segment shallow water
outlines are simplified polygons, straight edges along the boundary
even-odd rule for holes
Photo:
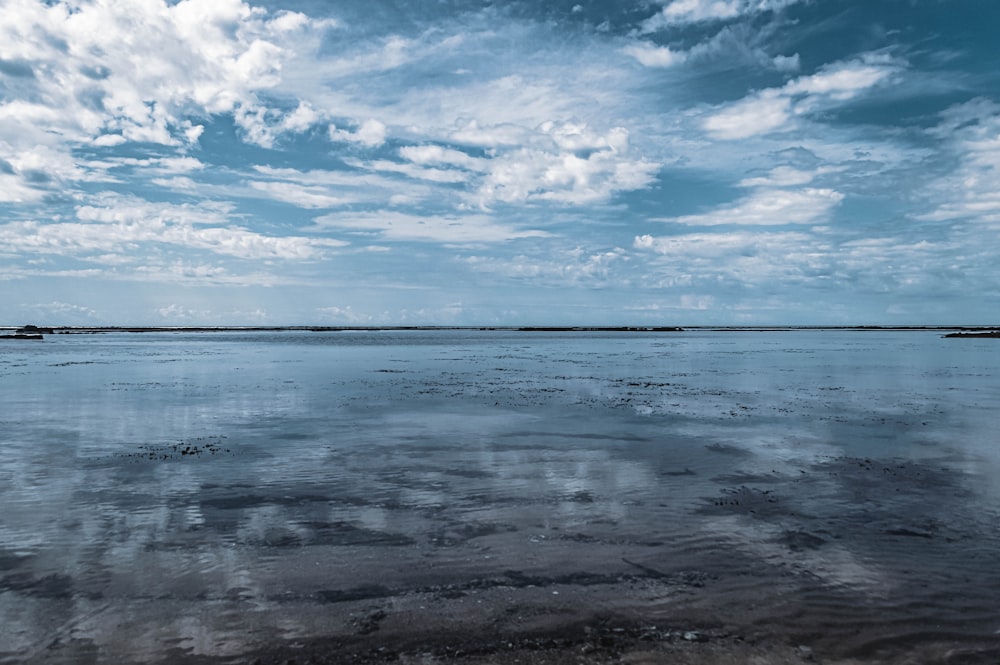
[[[650,613],[676,606],[678,587],[690,591],[683,603],[721,618],[825,634],[863,655],[885,640],[927,632],[981,638],[1000,630],[1000,449],[995,422],[1000,398],[1000,345],[994,340],[949,340],[932,331],[565,333],[484,331],[157,333],[47,336],[44,342],[7,342],[0,354],[0,662],[152,661],[184,655],[236,655],[259,643],[346,630],[358,623],[339,607],[420,593],[464,594],[471,589],[582,587],[672,579],[674,586],[644,599]]]

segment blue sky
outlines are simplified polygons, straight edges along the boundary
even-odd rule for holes
[[[681,0],[550,2],[237,0],[0,0],[0,320],[15,323],[175,325],[784,324],[939,324],[996,322],[1000,295],[1000,62],[996,42],[1000,3],[969,0]]]

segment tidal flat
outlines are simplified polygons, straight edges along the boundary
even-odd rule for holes
[[[946,339],[936,330],[532,330],[228,330],[124,332],[55,336],[0,347],[0,663],[840,663],[1000,663],[1000,528],[1000,344],[991,339]]]

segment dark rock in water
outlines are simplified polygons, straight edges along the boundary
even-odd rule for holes
[[[42,334],[25,333],[17,332],[10,335],[0,335],[0,339],[15,340],[40,340],[44,339]]]
[[[53,334],[52,328],[42,328],[32,325],[26,325],[15,330],[13,334],[5,335],[0,335],[0,339],[35,340],[39,340],[43,339],[43,334]]]
[[[993,330],[995,331],[981,332],[960,332],[947,334],[942,337],[947,338],[1000,338],[1000,331]]]

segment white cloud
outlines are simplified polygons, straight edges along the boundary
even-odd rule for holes
[[[824,188],[808,188],[797,190],[764,188],[756,191],[732,205],[718,208],[708,213],[667,218],[659,220],[692,226],[741,225],[767,226],[793,224],[815,224],[826,220],[832,211],[844,198],[843,194],[833,190]]]
[[[170,305],[156,309],[155,312],[157,316],[168,321],[177,322],[189,322],[193,320],[202,320],[208,317],[213,313],[209,310],[194,310],[178,304],[170,304]]]
[[[364,167],[381,172],[398,173],[417,180],[424,180],[437,183],[464,183],[470,180],[470,175],[462,171],[447,169],[425,168],[410,164],[397,163],[386,160],[375,160],[364,165]]]
[[[410,240],[440,242],[450,244],[470,244],[502,242],[520,238],[545,237],[550,234],[542,230],[521,229],[511,225],[499,223],[487,215],[444,216],[438,215],[424,216],[399,212],[382,211],[369,213],[335,213],[318,217],[315,221],[320,228],[335,228],[376,233],[383,240]]]
[[[118,127],[127,139],[175,143],[171,129],[183,126],[182,112],[193,110],[208,113],[228,112],[238,105],[255,103],[254,92],[274,86],[279,80],[280,65],[287,48],[312,23],[306,17],[285,12],[272,17],[237,0],[167,2],[152,0],[138,4],[118,1],[79,3],[77,7],[26,0],[6,9],[0,40],[17,48],[25,59],[44,64],[48,75],[36,78],[41,92],[65,103],[59,122],[70,122],[77,112],[76,129],[96,137],[94,130]],[[101,95],[103,113],[81,106],[80,100],[85,93]],[[58,43],[69,44],[69,57],[62,53]]]
[[[368,147],[378,147],[384,143],[387,133],[387,129],[385,125],[379,121],[374,119],[367,119],[361,123],[359,127],[353,131],[338,129],[336,125],[330,124],[328,132],[331,140],[358,143]]]
[[[942,120],[933,132],[944,140],[946,148],[957,161],[958,166],[946,175],[940,178],[922,193],[933,209],[916,217],[931,221],[941,221],[967,219],[1000,228],[1000,189],[996,186],[1000,179],[1000,104],[984,99],[978,99],[949,108],[942,116]]]
[[[92,320],[100,318],[98,314],[93,308],[59,301],[52,301],[52,302],[41,304],[22,304],[19,307],[36,315],[41,317],[45,317],[46,321],[52,323],[56,319],[64,320],[68,318],[72,320]]]
[[[623,49],[624,53],[634,58],[644,66],[662,68],[669,67],[683,63],[688,55],[682,51],[675,51],[665,46],[660,46],[647,42],[641,42],[634,44],[630,44]]]
[[[250,140],[269,146],[277,130],[269,128],[268,112],[258,95],[280,83],[283,61],[304,44],[318,44],[319,34],[331,23],[288,12],[269,13],[236,0],[131,1],[121,0],[58,2],[19,0],[4,4],[0,24],[0,59],[28,63],[31,75],[20,79],[17,89],[0,101],[0,160],[9,161],[26,152],[49,151],[46,171],[52,182],[46,186],[19,173],[12,174],[21,181],[2,187],[7,199],[36,200],[42,195],[32,195],[24,189],[64,189],[67,182],[99,178],[65,166],[77,145],[111,149],[128,142],[149,142],[178,147],[198,141],[205,128],[191,119],[232,112]],[[293,125],[304,121],[301,114],[290,119]]]
[[[661,288],[665,285],[687,288],[709,286],[715,290],[722,284],[737,284],[746,285],[803,283],[829,272],[835,248],[822,238],[809,234],[797,232],[762,232],[738,231],[729,233],[698,233],[659,237],[648,235],[637,236],[632,244],[635,249],[652,252],[659,257],[643,280],[647,285]]]
[[[648,234],[635,237],[633,245],[636,249],[651,250],[659,254],[680,258],[687,256],[694,258],[716,258],[736,253],[751,254],[747,249],[775,251],[790,254],[800,247],[815,245],[813,236],[800,232],[779,232],[761,233],[754,231],[737,231],[726,233],[690,233],[673,236],[656,237]]]
[[[630,154],[630,134],[624,127],[612,127],[603,133],[595,132],[584,123],[546,121],[522,138],[528,145],[515,149],[496,147],[479,158],[456,149],[433,145],[402,147],[398,154],[409,162],[347,160],[350,165],[375,171],[397,173],[416,179],[445,184],[466,184],[465,194],[455,202],[460,209],[471,205],[486,209],[497,203],[516,204],[547,202],[572,206],[606,202],[618,192],[638,189],[652,182],[660,165]],[[411,198],[404,196],[399,201],[408,202]],[[456,168],[434,168],[430,165],[437,166]]]
[[[676,25],[709,21],[730,20],[767,11],[777,11],[798,3],[804,0],[674,0],[663,8],[660,12],[644,22],[642,28],[646,32],[651,32]]]
[[[1000,283],[993,268],[996,258],[992,247],[971,247],[970,239],[957,236],[935,241],[898,234],[861,237],[815,228],[809,233],[748,231],[687,233],[673,236],[640,235],[634,238],[633,248],[652,255],[643,283],[649,287],[694,289],[745,286],[784,290],[804,285],[830,293],[843,291],[858,299],[873,294],[916,297],[922,300],[947,295],[963,295],[970,285],[997,289]],[[789,304],[785,302],[780,306],[787,311]]]
[[[301,132],[306,130],[320,121],[322,116],[307,102],[301,101],[295,110],[283,118],[281,125],[283,129],[294,132]]]
[[[395,34],[379,38],[377,42],[360,43],[346,42],[352,47],[345,52],[329,55],[319,65],[324,78],[331,80],[366,76],[398,69],[410,64],[424,60],[440,52],[446,52],[461,45],[465,38],[463,35],[452,35],[442,39],[439,31],[429,31],[418,38],[410,38]]]
[[[481,126],[478,120],[473,119],[462,123],[456,128],[447,133],[447,138],[457,144],[491,148],[503,146],[515,146],[526,140],[530,132],[526,127],[511,123],[503,123]]]
[[[585,123],[567,122],[558,123],[551,121],[539,125],[539,130],[548,136],[559,149],[572,152],[609,149],[614,153],[623,154],[629,151],[629,133],[626,128],[618,126],[610,128],[606,134],[600,134],[590,129]]]
[[[423,146],[406,146],[401,148],[399,152],[401,157],[418,165],[439,165],[454,166],[476,171],[486,170],[488,163],[487,159],[473,157],[461,151],[436,145],[425,145]]]
[[[786,72],[794,72],[800,70],[800,58],[798,53],[789,56],[779,55],[772,57],[772,62],[776,70]]]
[[[391,320],[388,316],[376,318],[373,314],[356,312],[350,304],[342,307],[338,306],[321,307],[316,309],[322,320],[340,323],[347,325],[371,325],[383,320]]]
[[[458,182],[461,172],[443,170],[437,175],[433,169],[422,169],[411,164],[399,164],[383,160],[368,163],[358,159],[346,159],[349,170],[330,170],[318,169],[307,171],[258,165],[253,167],[254,174],[273,182],[262,187],[251,188],[253,193],[265,193],[268,197],[307,207],[333,207],[342,204],[368,203],[376,205],[395,204],[414,204],[435,196],[434,182]],[[234,188],[230,191],[218,192],[219,195],[234,196],[249,195]],[[405,175],[414,180],[401,179],[384,173]],[[316,197],[298,198],[301,193]],[[308,199],[311,205],[300,205]],[[259,180],[255,177],[250,182]]]
[[[769,171],[766,175],[743,179],[738,185],[742,187],[792,187],[811,183],[817,176],[832,173],[843,171],[845,167],[823,167],[810,171],[798,169],[788,166],[777,166]]]
[[[157,175],[165,175],[184,174],[203,170],[206,166],[203,162],[196,158],[188,156],[179,156],[175,157],[157,157],[144,159],[116,157],[99,160],[83,161],[79,162],[80,166],[106,172],[121,169],[133,169],[145,173]]]
[[[320,258],[327,249],[347,244],[333,239],[293,236],[267,236],[230,224],[227,208],[211,204],[195,206],[152,203],[139,199],[111,195],[97,198],[96,205],[79,206],[76,213],[79,221],[35,222],[13,222],[0,225],[0,244],[18,253],[43,254],[84,257],[112,253],[145,253],[144,246],[161,245],[208,252],[243,259],[310,260]]]
[[[338,196],[331,195],[327,189],[322,187],[308,187],[288,182],[262,181],[249,181],[249,187],[264,193],[271,199],[282,201],[306,209],[328,208],[341,206],[351,201]]]
[[[617,191],[638,189],[652,182],[659,165],[642,161],[620,162],[609,157],[607,153],[595,153],[587,157],[579,157],[571,153],[550,153],[533,150],[518,150],[496,159],[474,198],[479,205],[488,207],[496,203],[524,203],[534,201],[550,201],[566,204],[582,205],[606,201]]]
[[[127,139],[120,134],[104,134],[92,140],[93,145],[99,147],[113,147],[127,143]]]
[[[765,91],[734,103],[708,117],[703,124],[704,129],[716,138],[729,140],[742,139],[784,128],[792,116],[791,99],[772,91]]]
[[[603,135],[590,131],[585,125],[545,123],[539,127],[540,135],[552,142],[553,147],[540,146],[502,152],[490,161],[489,168],[472,200],[480,206],[488,207],[495,203],[522,203],[536,201],[548,201],[562,204],[577,205],[605,202],[618,192],[639,189],[652,182],[660,165],[640,158],[628,158],[629,139],[627,130],[615,126]]]
[[[714,137],[725,140],[742,139],[771,132],[791,129],[795,118],[851,99],[881,83],[888,81],[902,67],[897,61],[878,55],[867,55],[857,60],[825,67],[818,73],[794,79],[780,88],[769,88],[727,105],[709,115],[703,122],[703,128]]]
[[[817,74],[801,77],[786,84],[782,90],[788,96],[805,95],[827,95],[839,102],[854,97],[860,92],[876,85],[898,69],[897,65],[887,58],[866,58],[864,60],[827,68]]]
[[[510,278],[564,285],[570,283],[605,283],[615,276],[616,267],[630,260],[627,251],[618,247],[607,250],[594,252],[578,247],[572,250],[560,252],[543,258],[524,255],[520,255],[509,258],[493,256],[468,256],[459,260],[474,271],[500,275]]]
[[[670,312],[679,310],[684,311],[706,311],[716,308],[717,299],[713,296],[701,294],[682,294],[678,296],[667,298],[661,298],[652,303],[640,305],[627,305],[622,308],[627,311],[642,312]]]
[[[0,203],[34,203],[40,201],[45,195],[44,191],[33,187],[27,186],[21,176],[13,174],[4,173],[0,173]]]

